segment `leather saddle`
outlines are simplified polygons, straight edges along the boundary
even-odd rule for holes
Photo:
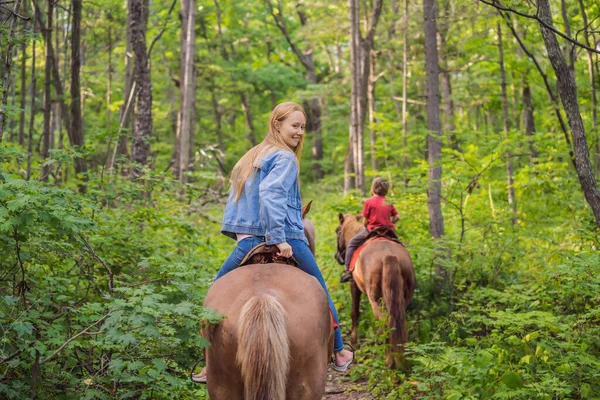
[[[250,250],[241,262],[240,266],[252,264],[266,264],[275,263],[291,265],[297,267],[298,267],[297,261],[292,257],[288,258],[282,257],[278,255],[279,249],[274,245],[268,245],[264,243],[261,243]]]
[[[372,239],[377,238],[385,238],[391,241],[397,242],[405,247],[403,243],[400,240],[395,230],[389,227],[385,226],[379,226],[370,231],[366,237],[363,243],[366,243]]]

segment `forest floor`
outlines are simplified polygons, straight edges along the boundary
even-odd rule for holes
[[[367,379],[361,380],[355,382],[351,381],[348,374],[341,374],[334,371],[330,367],[328,371],[328,378],[326,386],[326,391],[323,400],[375,400],[375,398],[368,389]]]

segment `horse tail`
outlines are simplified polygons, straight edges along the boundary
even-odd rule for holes
[[[243,307],[238,322],[238,347],[236,357],[237,361],[241,368],[241,373],[244,384],[245,400],[284,400],[286,395],[286,382],[289,369],[289,345],[285,319],[285,312],[280,302],[271,295],[266,294],[252,297]]]
[[[398,344],[404,344],[407,340],[407,332],[405,320],[405,310],[406,306],[404,293],[405,289],[405,283],[401,272],[399,259],[393,255],[386,255],[383,260],[382,279],[382,288],[384,304],[389,316],[389,326],[392,328],[389,339],[390,345],[388,352],[387,362],[389,366],[395,365],[395,359],[391,354],[402,352],[402,348],[398,348]]]

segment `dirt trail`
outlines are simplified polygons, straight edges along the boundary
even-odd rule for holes
[[[328,373],[328,378],[326,386],[326,393],[322,400],[375,400],[374,396],[370,394],[366,379],[363,381],[354,382],[350,380],[348,375],[338,373],[329,368]]]

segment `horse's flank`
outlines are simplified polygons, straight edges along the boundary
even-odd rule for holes
[[[214,309],[227,317],[217,325],[203,330],[203,336],[212,338],[211,347],[206,351],[208,368],[208,390],[211,399],[320,399],[324,391],[328,361],[333,349],[333,329],[326,296],[323,290],[315,279],[294,267],[278,264],[242,266],[216,281],[207,294],[204,305]]]

